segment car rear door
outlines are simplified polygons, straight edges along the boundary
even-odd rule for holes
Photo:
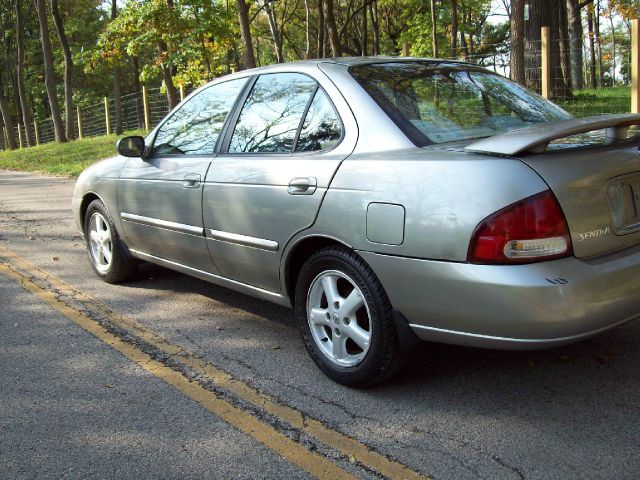
[[[274,73],[259,75],[246,95],[243,105],[232,120],[222,150],[213,163],[207,175],[203,197],[205,233],[211,253],[222,275],[241,282],[271,291],[280,291],[279,269],[282,251],[291,237],[313,223],[327,188],[341,161],[352,152],[357,136],[357,128],[344,100],[325,76],[325,85],[320,85],[316,79],[300,73]]]
[[[209,255],[204,234],[202,214],[202,194],[204,180],[214,155],[216,143],[225,121],[248,79],[241,78],[210,86],[198,92],[189,98],[165,119],[156,132],[150,156],[146,159],[136,158],[129,159],[122,170],[118,187],[118,207],[122,221],[125,238],[131,248],[143,253],[210,272],[217,271]]]

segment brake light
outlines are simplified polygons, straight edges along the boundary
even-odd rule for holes
[[[467,260],[472,263],[495,264],[514,264],[529,263],[572,255],[572,249],[569,231],[564,215],[555,197],[550,189],[510,205],[486,218],[476,227],[471,241]]]

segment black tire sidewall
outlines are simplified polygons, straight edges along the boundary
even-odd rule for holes
[[[101,200],[97,199],[90,203],[87,209],[84,220],[84,230],[89,259],[92,268],[97,275],[103,280],[108,283],[115,283],[130,277],[134,270],[135,266],[133,260],[125,249],[120,239],[111,216],[104,204]],[[100,272],[95,265],[90,246],[89,230],[91,219],[95,213],[99,213],[105,220],[108,223],[111,235],[112,251],[112,257],[110,265],[106,272]]]
[[[350,386],[370,386],[383,378],[390,353],[389,348],[396,348],[389,342],[395,342],[395,331],[391,317],[391,307],[382,287],[370,268],[354,253],[346,249],[336,248],[322,250],[310,258],[303,267],[296,286],[295,305],[296,318],[307,350],[318,367],[327,375],[339,383]],[[308,322],[307,313],[307,300],[310,287],[314,279],[323,272],[329,270],[337,270],[348,276],[360,288],[369,309],[371,330],[371,337],[369,349],[363,360],[355,366],[347,367],[337,365],[327,358],[313,338]]]

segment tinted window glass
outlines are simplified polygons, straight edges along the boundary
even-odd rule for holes
[[[313,151],[324,150],[330,148],[337,143],[341,135],[341,126],[337,115],[332,105],[323,90],[318,89],[305,118],[296,147],[297,152]]]
[[[408,135],[419,145],[456,141],[493,135],[538,123],[571,118],[569,114],[551,102],[500,76],[468,66],[446,65],[424,62],[393,62],[391,63],[365,65],[352,68],[351,73],[371,96]]]
[[[185,102],[159,129],[154,142],[154,154],[211,154],[215,150],[215,145],[226,118],[230,111],[240,91],[246,82],[246,79],[238,79],[211,86],[200,92]]]
[[[263,75],[259,77],[244,105],[233,134],[229,148],[229,152],[292,152],[293,144],[304,111],[316,87],[316,82],[308,77],[300,74],[287,73]]]

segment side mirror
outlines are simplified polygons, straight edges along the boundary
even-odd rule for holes
[[[139,136],[130,136],[119,139],[116,145],[118,154],[126,157],[146,158],[146,147],[145,142],[143,138]]]

